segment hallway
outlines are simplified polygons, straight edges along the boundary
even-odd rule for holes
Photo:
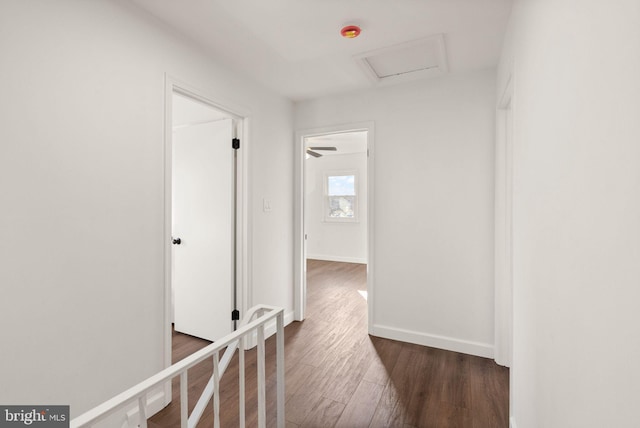
[[[367,332],[367,304],[361,292],[366,288],[366,265],[308,260],[308,318],[303,322],[295,322],[286,328],[286,413],[287,427],[449,427],[496,428],[508,426],[508,370],[496,365],[492,360],[369,336]],[[237,427],[237,357],[223,378],[221,402],[223,426]],[[255,385],[255,349],[247,353],[247,426],[256,425]],[[211,364],[207,363],[189,371],[191,409],[211,373]],[[176,382],[174,386],[174,403],[150,420],[150,427],[178,426],[179,411]],[[174,358],[179,359],[204,346],[208,342],[175,333],[174,338]],[[267,400],[275,396],[274,339],[267,342]],[[268,405],[268,426],[275,426],[275,408]],[[202,426],[212,426],[211,405],[202,419]]]

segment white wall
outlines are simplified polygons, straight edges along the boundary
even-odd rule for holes
[[[307,160],[305,165],[306,183],[306,198],[305,202],[307,245],[307,257],[311,259],[338,261],[357,263],[366,263],[367,259],[367,157],[365,152],[359,153],[328,155],[318,158],[311,158]],[[358,222],[333,222],[324,220],[325,207],[324,200],[324,186],[325,174],[337,171],[356,171],[358,175],[357,183],[358,207]]]
[[[514,354],[512,370],[512,420],[518,428],[553,427],[638,427],[637,401],[640,396],[640,312],[637,307],[640,300],[640,142],[640,55],[640,3],[636,0],[571,0],[537,1],[516,1],[500,69],[498,91],[513,72],[515,141],[514,186]]]
[[[374,315],[371,321],[373,334],[482,355],[492,355],[493,334],[493,150],[495,107],[495,69],[458,76],[454,76],[301,102],[295,108],[297,129],[307,129],[354,122],[375,120],[375,184]]]
[[[4,83],[0,106],[0,235],[1,285],[0,312],[2,316],[0,370],[0,402],[5,404],[46,403],[70,404],[73,416],[163,368],[163,278],[164,84],[165,72],[213,94],[219,100],[251,111],[250,184],[250,223],[252,230],[254,301],[292,307],[292,103],[274,95],[213,63],[186,41],[123,1],[33,0],[4,0],[0,5],[0,78]],[[266,193],[273,199],[273,211],[267,215],[253,209]]]

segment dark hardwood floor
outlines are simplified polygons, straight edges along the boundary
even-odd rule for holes
[[[508,370],[495,364],[492,360],[369,336],[367,332],[367,308],[365,298],[358,292],[366,289],[366,269],[365,265],[308,260],[308,285],[307,318],[304,322],[295,322],[285,328],[286,390],[286,413],[287,427],[309,427],[318,428],[341,427],[352,428],[415,427],[508,428]],[[238,427],[237,381],[237,355],[221,381],[221,418],[223,427]],[[271,337],[267,343],[267,426],[275,426],[275,340]],[[247,352],[247,426],[257,426],[257,400],[255,391],[256,349]],[[212,372],[212,362],[205,362],[189,371],[189,405],[191,410]],[[149,427],[179,427],[179,408],[177,378],[174,382],[174,402],[150,420]],[[174,362],[205,346],[207,341],[176,333],[173,337]],[[213,427],[212,405],[210,405],[198,426]]]

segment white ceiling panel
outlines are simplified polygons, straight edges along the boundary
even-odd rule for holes
[[[391,84],[415,79],[432,77],[444,74],[448,71],[443,34],[380,49],[358,55],[354,58],[360,62],[364,71],[371,77],[373,82],[377,84]]]

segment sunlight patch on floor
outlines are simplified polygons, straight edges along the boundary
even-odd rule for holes
[[[358,292],[366,301],[367,299],[367,291],[365,290],[358,290]]]

